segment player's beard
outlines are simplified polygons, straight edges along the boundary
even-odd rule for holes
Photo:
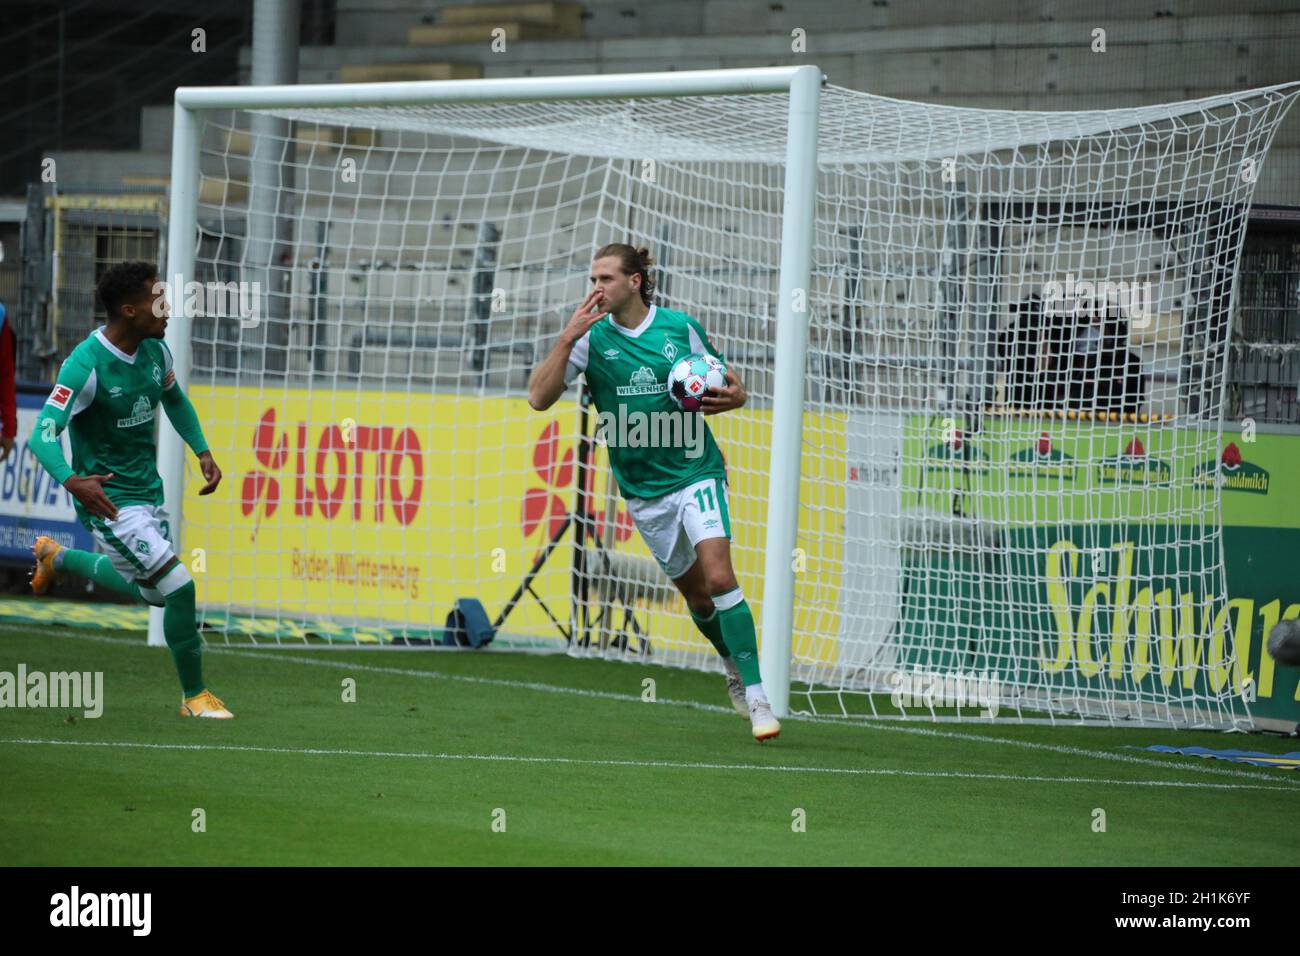
[[[154,325],[150,326],[148,330],[145,334],[145,338],[156,339],[161,339],[165,338],[166,324],[170,317],[159,317]]]

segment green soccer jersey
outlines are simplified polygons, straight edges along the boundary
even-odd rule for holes
[[[197,454],[207,449],[191,407],[174,380],[171,352],[161,340],[144,340],[132,356],[121,352],[98,329],[76,347],[60,369],[56,385],[37,418],[32,444],[38,458],[60,484],[72,475],[113,474],[103,485],[104,492],[116,506],[163,503],[163,485],[156,466],[155,414],[160,402],[168,402],[168,414]],[[73,462],[69,468],[56,439],[65,426],[69,429]],[[185,418],[181,424],[173,408],[184,406]],[[76,510],[84,517],[82,505],[74,499]]]
[[[611,465],[624,497],[656,498],[706,478],[726,478],[725,463],[702,414],[682,412],[668,394],[669,372],[678,360],[702,351],[720,357],[696,320],[688,314],[652,305],[644,321],[635,329],[625,329],[607,314],[574,345],[566,371],[566,383],[584,373],[607,440]]]

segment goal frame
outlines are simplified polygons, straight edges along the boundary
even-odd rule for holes
[[[183,284],[193,280],[197,242],[202,118],[205,110],[376,107],[501,102],[560,102],[574,100],[645,99],[785,93],[788,103],[775,351],[772,438],[768,493],[761,628],[764,640],[760,661],[765,689],[778,717],[788,714],[793,623],[794,573],[791,557],[796,546],[805,368],[809,335],[808,308],[814,229],[820,91],[826,77],[815,64],[787,67],[551,77],[369,83],[206,87],[179,87],[175,94],[165,279]],[[172,515],[171,532],[178,555],[182,554],[185,445],[173,428],[159,427],[158,467]],[[176,381],[187,388],[191,370],[190,326],[183,294],[171,295],[172,318],[164,339],[172,351]],[[152,607],[149,616],[148,644],[164,646],[162,608]]]

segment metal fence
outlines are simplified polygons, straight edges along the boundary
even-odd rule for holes
[[[1238,308],[1229,361],[1229,393],[1224,415],[1235,419],[1249,417],[1260,423],[1300,424],[1300,407],[1297,403],[1297,386],[1300,382],[1300,232],[1267,232],[1247,236],[1239,273],[1237,296]]]
[[[94,288],[102,273],[114,263],[130,259],[161,260],[166,196],[159,188],[110,192],[92,190],[57,192],[32,185],[29,190],[27,219],[22,231],[20,284],[16,300],[8,299],[17,342],[16,376],[25,381],[52,382],[62,361],[104,319],[95,302]]]

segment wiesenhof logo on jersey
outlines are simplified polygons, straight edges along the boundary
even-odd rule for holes
[[[616,387],[616,394],[620,396],[628,396],[645,395],[666,392],[668,388],[667,382],[659,382],[651,369],[642,365],[638,370],[631,375],[629,385]]]
[[[133,405],[131,417],[117,419],[117,427],[126,428],[150,422],[154,419],[154,408],[145,396],[139,396]]]

